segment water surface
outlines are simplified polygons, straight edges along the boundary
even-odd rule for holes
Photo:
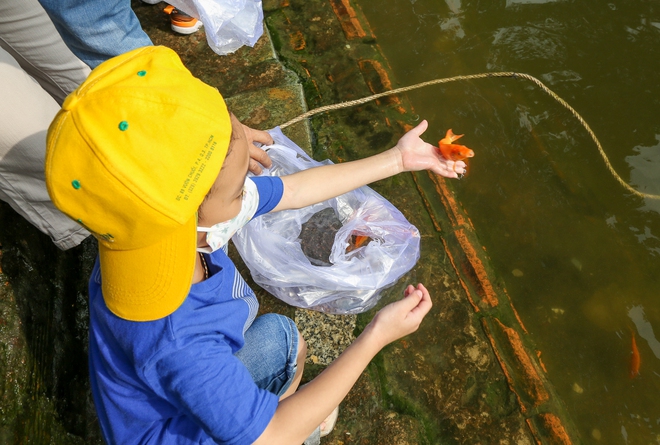
[[[551,378],[586,443],[629,444],[660,443],[660,200],[640,199],[621,187],[610,174],[588,134],[572,114],[530,82],[520,79],[488,79],[434,86],[408,94],[418,114],[432,123],[424,138],[436,143],[448,128],[465,136],[460,141],[477,152],[468,174],[455,188],[526,326],[541,352]],[[457,0],[364,0],[360,3],[393,70],[398,87],[442,77],[493,71],[518,71],[540,79],[579,112],[598,136],[615,170],[638,191],[660,194],[660,1],[582,1],[578,2],[543,0],[466,1]],[[632,334],[642,357],[638,377],[629,377]]]

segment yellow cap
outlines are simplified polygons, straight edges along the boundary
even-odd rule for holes
[[[169,315],[181,305],[189,292],[195,267],[196,233],[196,211],[218,175],[225,158],[231,136],[231,121],[224,100],[217,90],[194,77],[184,66],[175,52],[165,47],[152,46],[138,49],[109,60],[98,66],[78,89],[68,96],[48,130],[45,172],[48,190],[52,200],[58,208],[92,232],[98,238],[104,299],[109,309],[120,318],[137,321],[154,320]]]

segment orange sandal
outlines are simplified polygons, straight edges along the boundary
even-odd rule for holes
[[[180,34],[188,35],[194,33],[202,27],[202,22],[199,20],[177,9],[173,5],[168,5],[163,11],[170,15],[171,27],[172,30]]]

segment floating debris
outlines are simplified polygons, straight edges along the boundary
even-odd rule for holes
[[[573,391],[578,394],[582,394],[584,391],[582,387],[578,384],[577,383],[573,383],[572,388]]]
[[[514,269],[513,271],[512,269],[512,274],[516,277],[521,277],[525,274],[519,269]]]
[[[596,440],[601,440],[602,436],[602,435],[599,429],[595,428],[594,428],[591,433],[592,437]]]
[[[565,310],[560,308],[551,308],[552,312],[558,315],[563,315],[565,312]]]
[[[577,259],[572,257],[571,262],[580,272],[582,269],[582,263]]]

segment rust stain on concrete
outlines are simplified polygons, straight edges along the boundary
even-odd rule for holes
[[[403,128],[404,132],[407,132],[411,130],[411,129],[415,127],[407,123],[401,121],[397,121],[401,126]]]
[[[435,186],[436,191],[445,209],[451,224],[454,228],[455,235],[468,261],[469,269],[465,270],[465,273],[476,278],[480,296],[485,303],[492,307],[498,306],[499,301],[497,295],[493,288],[487,272],[476,250],[473,246],[463,228],[473,229],[471,222],[463,216],[463,212],[461,212],[457,203],[443,178],[431,172],[427,172],[432,180]]]
[[[366,37],[366,33],[363,28],[358,19],[354,9],[350,4],[348,0],[329,0],[332,8],[338,18],[347,39],[350,40]]]
[[[545,373],[547,374],[548,371],[541,358],[542,352],[543,351],[537,350],[536,353],[539,364]]]
[[[419,183],[416,177],[416,175],[411,173],[413,180],[426,208],[434,227],[438,232],[442,232],[441,227],[435,216],[433,211],[431,210],[431,206],[425,194],[421,188]],[[446,245],[445,248],[448,252]]]
[[[279,88],[273,88],[268,91],[269,98],[274,99],[286,101],[284,100],[291,100],[293,97],[293,93],[289,90],[287,90]]]
[[[526,328],[521,319],[508,293],[505,288],[503,291],[506,296],[510,306],[519,324],[523,331],[527,334],[529,333]]]
[[[494,353],[502,369],[508,384],[509,388],[516,397],[520,409],[523,414],[527,413],[527,409],[520,396],[516,390],[514,384],[514,382],[506,364],[501,355],[498,348],[497,343],[492,334],[488,325],[486,317],[481,319],[481,320],[484,331],[491,344]]]
[[[302,32],[298,31],[297,31],[292,34],[289,35],[290,44],[294,51],[299,51],[305,48],[306,46],[306,42]]]
[[[376,80],[373,75],[364,76],[370,90],[374,93],[378,93],[392,89],[392,84],[386,71],[383,67],[381,63],[376,60],[364,59],[357,62],[363,74],[368,73],[375,72],[377,78]],[[396,96],[392,96],[392,99],[399,103],[402,101]],[[377,82],[373,81],[377,80]]]
[[[450,219],[452,226],[456,227],[465,225],[466,223],[452,194],[447,187],[444,179],[432,172],[427,172],[434,184],[438,195],[441,199],[441,201],[446,210],[446,212]]]
[[[538,415],[542,420],[545,427],[548,431],[553,439],[553,443],[565,445],[572,445],[572,442],[565,429],[561,421],[558,417],[551,413],[544,413]]]
[[[392,83],[387,72],[387,71],[379,61],[370,59],[361,59],[358,63],[359,68],[369,89],[374,94],[392,90]],[[395,95],[391,95],[376,100],[377,105],[382,103],[395,105],[398,112],[402,114],[406,114],[406,110],[401,106],[401,99]]]
[[[473,272],[477,279],[480,286],[480,295],[483,301],[492,307],[498,306],[498,298],[489,279],[486,271],[480,258],[478,257],[477,252],[472,245],[463,229],[457,229],[455,232],[456,237],[461,247],[467,258]]]
[[[538,430],[534,424],[531,420],[531,418],[526,418],[525,420],[530,431],[537,445],[543,445],[539,437],[539,433]]]
[[[478,313],[480,310],[474,301],[471,296],[471,292],[462,278],[461,278],[455,262],[451,254],[448,246],[444,238],[441,236],[441,240],[445,249],[445,251],[456,273],[459,283],[463,289],[467,298],[475,313]]]
[[[493,318],[494,324],[504,335],[508,344],[503,346],[509,346],[513,352],[511,365],[520,377],[519,382],[525,392],[530,400],[533,407],[536,407],[549,400],[549,395],[532,361],[527,353],[518,333],[513,329],[504,325],[499,319]]]
[[[555,415],[551,413],[542,413],[535,416],[539,418],[545,431],[548,435],[548,443],[555,445],[572,445],[572,442],[560,419]]]

